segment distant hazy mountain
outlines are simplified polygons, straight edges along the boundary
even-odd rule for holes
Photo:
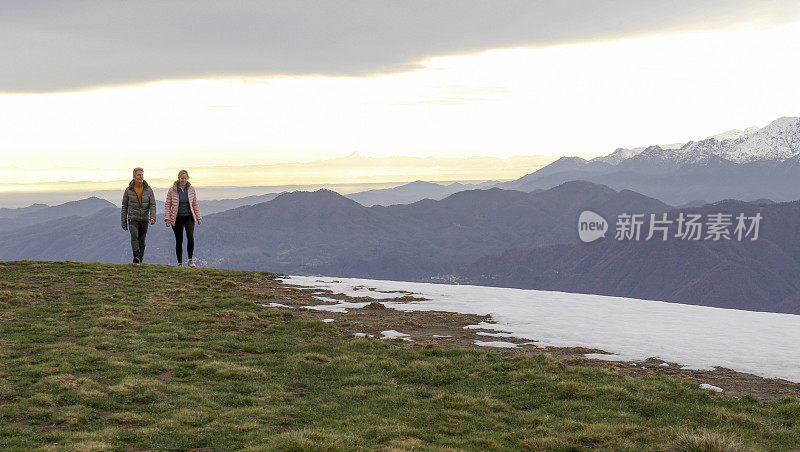
[[[232,199],[208,200],[200,200],[199,203],[201,214],[203,216],[228,210],[244,206],[252,205],[272,200],[282,193],[266,193],[268,194],[255,195]],[[162,216],[165,209],[165,202],[157,199],[157,213]]]
[[[395,204],[408,204],[425,199],[439,200],[457,192],[467,190],[478,188],[480,185],[472,184],[464,184],[456,182],[448,185],[444,185],[431,182],[420,181],[416,181],[393,188],[371,190],[345,195],[346,197],[355,201],[362,205],[369,207],[376,205],[387,206]]]
[[[722,213],[754,215],[759,211],[763,217],[758,240],[687,241],[674,238],[666,240],[614,240],[614,225],[606,238],[597,242],[509,250],[497,255],[483,258],[470,265],[463,275],[468,282],[485,285],[599,294],[668,301],[730,308],[800,314],[800,202],[761,204],[727,201],[679,211],[700,214]],[[669,213],[669,219],[674,219],[679,210]]]
[[[614,166],[603,162],[591,162],[579,157],[574,157],[564,156],[532,173],[524,176],[516,180],[497,184],[497,187],[504,189],[523,191],[533,191],[539,189],[552,188],[550,187],[544,187],[552,180],[561,180],[562,183],[572,180],[588,180],[594,175],[604,174]],[[564,175],[575,176],[568,179]]]
[[[379,205],[406,204],[428,198],[438,200],[459,191],[492,186],[497,181],[489,181],[478,184],[464,184],[456,182],[445,185],[431,182],[416,181],[411,183],[388,189],[369,190],[352,194],[346,196],[364,205]],[[103,208],[114,206],[116,204],[92,197],[87,199],[65,203],[52,207],[39,203],[23,208],[0,208],[0,231],[5,231],[79,213],[81,217],[91,214]],[[245,206],[253,205],[273,200],[282,193],[269,193],[232,199],[200,200],[200,210],[203,216]],[[161,215],[164,211],[165,203],[160,198],[157,202],[157,212]]]
[[[453,274],[476,259],[515,247],[528,247],[577,241],[574,223],[580,211],[588,208],[604,215],[615,215],[621,211],[662,212],[670,209],[664,203],[627,190],[618,192],[603,186],[577,181],[535,194],[498,189],[462,191],[438,201],[428,199],[411,204],[367,207],[329,190],[285,193],[271,201],[206,216],[202,225],[196,228],[197,256],[213,266],[230,268],[413,280],[429,280],[440,275]],[[129,254],[129,236],[119,228],[119,208],[102,210],[91,217],[63,219],[12,232],[0,237],[0,259],[97,260],[111,262],[127,262]],[[144,257],[146,262],[171,262],[174,244],[171,231],[159,222],[148,231],[148,247]]]
[[[327,191],[287,193],[270,202],[226,212],[224,226],[216,231],[214,246],[224,256],[217,265],[233,268],[273,268],[280,271],[417,280],[449,273],[480,256],[525,243],[562,243],[576,240],[574,229],[569,227],[577,214],[573,209],[587,205],[604,212],[634,206],[652,211],[667,211],[668,205],[629,192],[619,193],[597,185],[576,182],[536,195],[499,189],[462,191],[439,201],[425,200],[406,205],[365,207],[333,192]],[[244,243],[238,238],[244,236],[252,238]]]
[[[675,205],[681,205],[697,199],[721,200],[726,198],[745,199],[769,198],[778,201],[788,201],[800,198],[800,134],[800,118],[781,118],[761,129],[744,131],[735,139],[720,141],[714,138],[688,143],[676,149],[664,149],[659,146],[652,146],[634,154],[618,149],[604,158],[588,161],[578,157],[565,157],[517,180],[498,184],[500,188],[528,191],[551,188],[569,180],[586,180],[618,189],[630,189]]]
[[[248,196],[240,198],[234,199],[208,200],[202,201],[200,205],[202,215],[207,215],[224,211],[244,206],[253,205],[269,201],[280,195],[282,193],[268,193],[268,194]],[[163,213],[163,208],[159,211]]]
[[[85,217],[106,208],[115,206],[111,202],[94,197],[81,200],[68,202],[54,206],[49,206],[41,204],[35,204],[26,208],[10,209],[2,209],[0,217],[0,232],[4,232],[61,218],[72,216]]]
[[[703,200],[693,200],[689,202],[675,207],[679,209],[684,209],[688,208],[699,207],[709,203],[708,202]]]
[[[0,208],[0,218],[15,218],[25,214],[34,212],[51,207],[45,204],[37,203],[27,207],[17,208]]]

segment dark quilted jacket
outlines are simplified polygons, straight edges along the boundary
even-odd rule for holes
[[[121,222],[123,228],[126,228],[128,219],[147,221],[151,219],[156,219],[156,200],[153,191],[146,181],[143,182],[143,190],[141,204],[134,189],[134,183],[132,180],[124,192],[122,201]]]

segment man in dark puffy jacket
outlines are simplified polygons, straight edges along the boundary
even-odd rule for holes
[[[156,217],[156,200],[152,189],[143,178],[143,170],[140,166],[133,170],[133,179],[124,192],[122,202],[121,222],[123,230],[130,230],[133,262],[137,264],[142,262],[145,248],[145,239],[149,224],[154,224]]]

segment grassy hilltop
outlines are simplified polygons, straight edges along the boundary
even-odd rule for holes
[[[339,450],[370,449],[407,450],[579,450],[597,448],[620,450],[800,450],[800,401],[791,397],[765,402],[750,396],[734,399],[700,389],[694,384],[663,377],[631,378],[607,368],[566,366],[549,357],[470,349],[447,349],[404,342],[357,338],[343,331],[343,322],[326,323],[303,319],[298,310],[260,306],[293,292],[272,279],[274,274],[170,267],[46,262],[0,262],[0,449],[87,450],[228,450],[232,449]]]

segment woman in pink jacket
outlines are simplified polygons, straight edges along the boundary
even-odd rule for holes
[[[183,234],[185,229],[187,240],[188,266],[192,268],[197,267],[193,258],[194,244],[193,234],[195,222],[202,225],[202,219],[199,208],[195,190],[188,181],[189,177],[187,170],[181,170],[178,174],[178,179],[169,190],[167,194],[165,209],[165,222],[167,227],[171,226],[175,235],[176,243],[177,266],[182,266],[182,251]]]

